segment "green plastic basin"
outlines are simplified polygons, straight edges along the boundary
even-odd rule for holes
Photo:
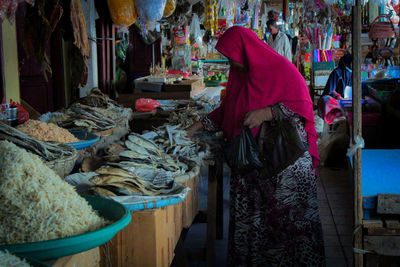
[[[130,212],[121,204],[112,200],[93,196],[83,196],[98,214],[104,218],[112,222],[110,225],[95,231],[70,237],[45,241],[25,243],[5,245],[0,245],[0,250],[8,250],[9,252],[18,256],[36,259],[39,260],[49,260],[75,254],[97,247],[111,240],[116,234],[130,223],[131,217]]]

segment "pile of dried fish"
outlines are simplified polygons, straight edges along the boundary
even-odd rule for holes
[[[65,115],[61,120],[56,117],[51,122],[55,123],[59,126],[67,129],[80,128],[84,128],[90,132],[97,132],[107,130],[113,128],[117,126],[115,122],[105,114],[106,110],[101,111],[101,109],[88,106],[77,103],[75,103],[66,111]]]
[[[199,162],[206,156],[207,152],[207,144],[198,142],[196,140],[190,139],[186,136],[186,131],[179,125],[171,126],[173,125],[166,124],[155,129],[154,131],[143,134],[142,138],[143,137],[151,140],[161,148],[169,154],[175,157],[179,156],[185,158],[198,162]]]
[[[174,177],[184,174],[188,169],[188,165],[182,161],[174,160],[171,156],[167,154],[154,143],[135,133],[131,133],[125,142],[123,147],[119,147],[116,151],[118,155],[110,156],[105,164],[95,171],[97,175],[88,180],[95,185],[91,189],[95,194],[105,196],[131,195],[136,193],[140,193],[148,196],[167,195],[179,193],[182,189],[182,186],[178,185],[174,182]]]
[[[119,168],[115,168],[108,166],[104,166],[96,170],[97,175],[88,180],[95,185],[90,189],[94,194],[102,196],[115,196],[139,194],[143,194],[149,196],[168,195],[178,193],[181,189],[181,187],[176,185],[173,180],[166,183],[157,185],[138,177],[134,173]]]
[[[13,143],[18,146],[27,150],[30,152],[39,156],[47,161],[51,161],[66,156],[70,156],[74,154],[74,148],[61,143],[40,141],[30,137],[22,132],[18,130],[3,123],[0,123],[0,140],[6,140]]]
[[[137,172],[139,168],[140,169],[145,169],[162,170],[174,176],[185,173],[188,168],[186,164],[182,163],[179,163],[157,146],[156,144],[140,135],[135,133],[131,133],[128,137],[128,141],[125,141],[125,145],[127,149],[120,152],[118,155],[126,161],[121,161],[119,166],[126,165],[122,167],[128,168],[129,171]],[[141,177],[143,177],[143,174],[137,173]],[[153,180],[152,183],[158,183]],[[134,169],[129,169],[130,166]]]
[[[94,88],[90,91],[89,95],[78,100],[78,103],[88,106],[101,108],[105,109],[116,106],[116,107],[120,107],[120,105],[115,101],[111,99],[107,95],[102,92],[98,88]]]
[[[170,124],[175,125],[179,125],[180,127],[185,129],[201,119],[201,116],[197,109],[189,106],[183,109],[177,110],[176,110],[170,114],[169,119]]]

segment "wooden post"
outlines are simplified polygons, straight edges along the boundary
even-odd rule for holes
[[[353,18],[352,39],[353,61],[352,83],[353,83],[352,89],[353,109],[353,144],[355,143],[356,137],[362,136],[361,111],[361,46],[361,0],[355,0],[355,6],[353,6]],[[355,229],[361,226],[363,217],[361,187],[361,149],[357,149],[355,156],[354,154],[353,163],[354,195],[354,223]],[[356,233],[354,237],[354,242],[353,246],[356,248],[363,249],[363,244],[362,227]],[[363,266],[363,255],[355,253],[354,256],[354,266]]]

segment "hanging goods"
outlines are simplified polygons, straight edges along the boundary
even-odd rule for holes
[[[377,17],[373,22],[370,27],[370,30],[369,35],[370,39],[376,39],[383,38],[381,39],[390,38],[394,38],[396,35],[395,27],[394,26],[390,20],[390,16],[386,14],[382,14]],[[383,21],[378,21],[383,18],[389,20],[385,22]]]
[[[134,0],[107,0],[107,2],[112,20],[115,25],[122,27],[128,27],[134,23],[135,23],[137,16],[135,7],[134,2]]]

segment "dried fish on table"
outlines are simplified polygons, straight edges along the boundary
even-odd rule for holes
[[[120,105],[115,101],[110,98],[100,90],[98,88],[94,88],[90,91],[89,95],[78,100],[78,103],[88,106],[101,108],[105,109],[111,107],[120,107]]]
[[[3,123],[0,123],[0,140],[6,140],[11,142],[18,146],[27,150],[32,153],[36,154],[47,161],[51,161],[66,156],[70,156],[74,154],[76,150],[72,147],[64,144],[54,142],[50,142],[40,141],[30,137],[22,132],[18,130]]]
[[[96,108],[95,108],[77,103],[74,103],[66,112],[67,116],[65,120],[57,120],[56,123],[61,127],[69,129],[74,128],[86,128],[90,132],[97,132],[107,130],[115,127],[118,125],[114,121],[106,116]]]

